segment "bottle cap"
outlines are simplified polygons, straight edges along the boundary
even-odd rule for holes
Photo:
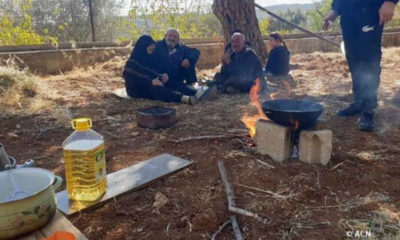
[[[85,131],[89,130],[92,126],[92,120],[89,118],[79,118],[71,120],[72,128],[78,131]]]

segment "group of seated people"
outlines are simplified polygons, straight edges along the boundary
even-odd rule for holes
[[[225,48],[225,52],[221,59],[222,63],[221,72],[216,74],[213,81],[209,82],[208,87],[196,87],[197,81],[195,66],[200,56],[200,51],[194,48],[191,48],[179,42],[180,40],[179,32],[175,29],[171,29],[167,31],[163,40],[156,42],[148,35],[141,36],[136,43],[132,53],[125,66],[123,73],[127,93],[130,97],[137,98],[144,98],[169,102],[181,102],[193,105],[200,101],[214,97],[217,92],[226,93],[248,93],[258,77],[267,80],[276,76],[286,76],[289,72],[289,62],[290,54],[280,34],[276,33],[270,34],[270,42],[271,49],[264,72],[261,61],[257,56],[250,43],[247,42],[243,33],[237,30],[232,34],[231,41]]]

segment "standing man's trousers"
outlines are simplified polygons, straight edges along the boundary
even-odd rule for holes
[[[344,15],[341,19],[341,24],[345,46],[347,60],[352,76],[353,90],[354,100],[355,104],[359,104],[363,111],[373,111],[377,106],[377,95],[380,82],[381,66],[381,55],[382,57],[381,47],[383,27],[379,25],[379,14],[377,9],[369,9],[365,7],[361,7],[360,9],[354,9],[354,13],[349,16]]]

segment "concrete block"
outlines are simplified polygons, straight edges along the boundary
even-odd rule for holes
[[[281,126],[270,121],[261,120],[256,123],[256,131],[255,140],[257,147],[257,152],[261,154],[268,155],[275,161],[281,162],[288,159],[292,151],[291,134],[289,128]]]
[[[333,135],[331,130],[306,131],[305,130],[300,133],[299,148],[299,157],[300,161],[307,163],[314,164],[318,164],[327,165],[331,158],[332,148],[332,137]]]

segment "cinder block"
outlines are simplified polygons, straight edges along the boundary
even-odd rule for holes
[[[333,135],[331,130],[306,131],[305,130],[300,133],[299,148],[299,157],[300,161],[307,163],[314,164],[318,164],[327,165],[331,158],[332,148],[332,137]]]
[[[289,128],[281,126],[270,121],[263,120],[259,120],[256,125],[256,131],[255,140],[257,147],[257,152],[261,154],[268,155],[275,161],[281,162],[289,158],[292,151],[291,134]]]

